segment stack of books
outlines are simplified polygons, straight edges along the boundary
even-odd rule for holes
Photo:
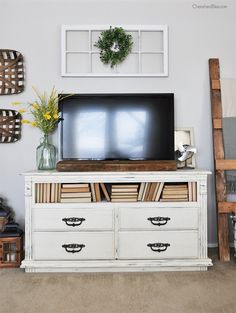
[[[186,183],[182,183],[178,184],[165,184],[163,190],[160,201],[165,202],[174,202],[189,201],[188,188],[188,184]]]
[[[192,201],[197,201],[197,183],[195,182],[188,182],[189,199],[190,203]]]
[[[163,189],[164,183],[162,182],[148,182],[146,183],[141,183],[140,186],[138,197],[138,201],[159,201]]]
[[[90,185],[91,189],[92,197],[93,202],[98,202],[102,201],[103,198],[102,195],[103,194],[106,200],[106,201],[110,201],[110,197],[106,186],[105,183],[91,183]]]
[[[55,203],[60,202],[60,194],[61,184],[57,183],[37,183],[36,186],[36,193],[35,191],[36,197],[36,203]]]
[[[133,202],[137,201],[138,197],[138,192],[139,184],[117,184],[113,184],[111,187],[111,201],[114,202]]]
[[[63,203],[68,203],[87,202],[91,202],[91,194],[90,187],[88,183],[83,183],[73,184],[63,183],[62,185],[60,198],[60,202]]]

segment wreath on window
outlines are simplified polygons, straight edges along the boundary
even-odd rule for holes
[[[105,64],[110,64],[111,68],[124,61],[131,51],[132,50],[133,42],[132,37],[131,35],[126,33],[124,29],[122,27],[118,27],[112,28],[110,25],[110,29],[102,31],[97,42],[93,45],[96,47],[100,49],[100,60]]]

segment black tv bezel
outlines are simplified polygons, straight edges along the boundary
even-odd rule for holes
[[[173,125],[174,123],[175,119],[174,118],[174,93],[82,93],[70,94],[66,93],[68,94],[58,94],[58,96],[66,97],[71,98],[79,96],[82,97],[94,96],[98,97],[121,96],[127,97],[128,96],[151,97],[160,96],[166,98],[164,97],[172,98],[173,107]],[[63,158],[63,106],[62,101],[64,100],[59,100],[58,105],[58,110],[61,115],[60,121],[58,127],[58,152],[59,160],[66,161],[66,160],[71,161],[76,160],[81,161],[81,159],[77,158]],[[113,159],[107,158],[100,160],[101,159],[97,159],[87,158],[89,159],[84,159],[82,160],[93,161],[123,161],[125,160],[133,162],[132,161],[131,159]],[[143,161],[148,161],[155,160],[157,159],[143,159]],[[173,126],[173,130],[174,132],[175,127]],[[173,145],[173,152],[174,150],[174,143]],[[173,161],[174,159],[174,152],[173,154]],[[173,137],[174,137],[174,133],[173,132]]]

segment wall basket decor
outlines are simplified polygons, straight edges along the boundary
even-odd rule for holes
[[[21,137],[21,120],[22,118],[20,113],[14,110],[8,110],[0,109],[0,143],[12,143],[18,141]]]
[[[17,51],[13,50],[5,49],[0,49],[0,95],[4,95],[17,94],[22,92],[24,88],[24,76],[23,57],[21,53]]]

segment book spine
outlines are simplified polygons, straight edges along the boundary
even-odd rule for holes
[[[75,188],[63,188],[62,187],[61,192],[65,193],[78,192],[82,192],[80,193],[85,192],[90,192],[90,188],[88,187],[84,187],[78,188],[79,187]]]
[[[149,192],[150,192],[151,183],[147,183],[147,187],[146,192],[144,197],[144,201],[148,201]]]
[[[95,202],[96,202],[96,198],[95,189],[94,183],[91,183],[90,186],[92,197],[92,201]]]
[[[57,185],[57,202],[61,202],[61,185],[59,182]]]
[[[128,199],[113,199],[112,197],[111,201],[114,202],[137,202],[137,198],[133,199],[134,198]]]
[[[51,184],[49,183],[47,183],[47,187],[46,202],[49,203],[50,203],[50,199],[51,195],[50,192],[51,194]]]
[[[114,189],[118,188],[118,189],[122,188],[126,189],[127,188],[134,188],[138,189],[139,185],[137,184],[134,185],[130,184],[116,185],[113,184],[112,187]]]
[[[144,189],[141,200],[143,202],[144,201],[147,190],[148,184],[146,181],[145,184]]]
[[[197,184],[198,183],[194,182],[193,181],[192,186],[193,200],[194,202],[197,201]]]
[[[35,190],[36,194],[35,195],[35,199],[36,203],[39,203],[40,201],[40,188],[38,183],[36,183],[35,186]]]
[[[63,185],[62,183],[62,188],[89,188],[89,184],[87,183],[76,184],[64,183]]]
[[[192,182],[188,182],[188,201],[192,202],[193,201],[192,192]]]
[[[62,198],[60,202],[63,203],[86,203],[91,202],[91,198]]]
[[[100,183],[101,188],[105,197],[108,202],[110,201],[110,197],[108,193],[107,189],[104,183]]]
[[[149,193],[147,199],[147,201],[152,201],[152,198],[155,190],[156,184],[157,183],[150,183],[150,188]]]
[[[182,194],[178,195],[163,195],[162,193],[162,199],[187,199],[188,201],[188,195],[180,195]]]
[[[55,199],[55,183],[51,183],[51,190],[50,199],[50,203],[54,203]]]
[[[46,203],[47,201],[47,183],[43,183],[43,203]]]
[[[101,200],[101,196],[100,192],[99,183],[95,183],[95,191],[97,203],[98,202],[102,201]]]
[[[143,191],[144,193],[145,183],[143,182],[141,183],[140,184],[138,196],[138,201],[141,201],[142,199]]]
[[[156,196],[159,188],[160,184],[161,183],[157,182],[155,188],[152,199],[152,201],[155,201]]]
[[[41,182],[39,185],[40,198],[39,196],[40,200],[40,201],[38,202],[43,203],[43,185]]]
[[[158,189],[156,196],[155,201],[159,201],[164,187],[164,182],[161,182]]]
[[[88,193],[61,193],[61,198],[87,198],[91,197],[91,192],[86,192]]]

